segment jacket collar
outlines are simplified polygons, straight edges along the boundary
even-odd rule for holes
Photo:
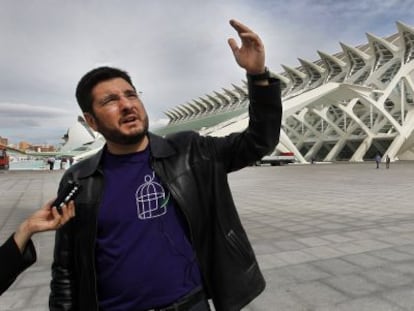
[[[149,138],[150,147],[151,155],[155,158],[164,158],[169,157],[175,154],[176,152],[175,148],[172,145],[168,140],[162,137],[149,132],[148,136]]]
[[[157,158],[165,158],[174,155],[176,151],[169,141],[162,137],[149,132],[148,135],[149,139],[150,151],[152,157]],[[84,178],[92,175],[95,171],[100,170],[100,165],[102,157],[106,144],[105,146],[99,150],[96,154],[89,158],[79,163],[79,167],[78,178]]]

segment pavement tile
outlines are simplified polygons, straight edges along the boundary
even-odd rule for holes
[[[257,260],[261,269],[266,270],[264,269],[269,269],[276,268],[288,265],[288,262],[285,261],[277,257],[273,254],[258,254],[260,255],[256,255]]]
[[[317,246],[319,247],[314,247],[303,249],[303,251],[318,258],[319,259],[324,259],[338,257],[339,257],[345,254],[344,253],[336,249],[332,248],[328,246]]]
[[[345,294],[352,297],[356,297],[365,296],[378,291],[382,289],[381,286],[359,275],[353,274],[345,274],[347,275],[342,275],[329,278],[324,280],[323,282],[328,285]]]
[[[398,262],[403,261],[410,260],[414,257],[412,255],[395,250],[395,249],[390,248],[388,249],[377,250],[370,253],[371,255],[376,256],[380,258],[394,262]]]
[[[382,236],[377,238],[377,240],[385,242],[391,244],[395,246],[404,246],[408,244],[412,244],[414,241],[414,234],[410,234],[409,236],[402,234],[394,234],[396,233],[386,236]]]
[[[395,247],[394,249],[401,252],[406,253],[408,253],[414,255],[414,244],[408,244],[410,245],[406,245],[399,247]]]
[[[408,311],[407,309],[403,309],[397,305],[386,301],[386,300],[373,296],[368,296],[370,297],[365,297],[349,301],[331,306],[325,306],[322,308],[317,308],[311,311],[334,311],[332,310],[339,311]]]
[[[315,282],[300,283],[295,286],[290,287],[290,290],[297,295],[301,301],[312,308],[316,308],[325,306],[330,305],[334,305],[347,300],[348,297],[335,289],[320,282],[314,281]]]
[[[275,245],[267,240],[258,240],[257,242],[253,244],[253,248],[255,252],[256,255],[269,254],[271,254],[280,251]]]
[[[347,262],[340,258],[335,258],[333,259],[321,260],[313,262],[312,265],[313,265],[319,268],[319,269],[328,273],[331,275],[345,275],[358,272],[362,269],[358,266]]]
[[[36,287],[31,287],[33,288],[10,289],[6,292],[1,295],[0,300],[0,311],[10,310],[14,310],[25,307],[28,308],[25,310],[31,310],[28,304],[28,300],[32,297],[36,290]]]
[[[292,240],[284,240],[280,241],[275,241],[273,244],[277,247],[283,251],[299,250],[305,248],[305,245],[296,241]]]
[[[384,260],[377,257],[371,255],[367,253],[368,254],[362,254],[350,255],[342,257],[342,259],[346,261],[354,264],[364,268],[369,268],[387,266],[388,262]]]
[[[242,310],[249,311],[268,311],[272,310],[295,311],[309,311],[310,309],[304,304],[299,301],[290,291],[285,289],[281,289],[280,291],[274,292],[265,291],[261,297],[262,303],[258,303],[252,302],[248,307]]]
[[[325,240],[327,240],[333,242],[339,243],[348,242],[353,240],[353,238],[350,238],[350,237],[338,234],[330,234],[328,235],[322,235],[321,238]]]
[[[368,279],[373,281],[384,286],[394,288],[402,286],[409,284],[413,282],[412,277],[401,272],[385,268],[379,269],[378,267],[373,269],[365,270],[360,273]]]
[[[338,230],[346,229],[348,226],[343,224],[335,223],[325,223],[327,222],[318,225],[319,230]]]
[[[404,274],[409,274],[414,275],[414,260],[411,260],[411,261],[400,263],[392,263],[394,264],[390,265],[390,269],[398,271]]]
[[[391,244],[371,239],[362,239],[364,240],[359,240],[355,241],[356,244],[363,247],[366,250],[364,251],[369,251],[383,249],[388,248],[392,246]]]
[[[355,241],[351,241],[353,242],[347,242],[341,243],[331,244],[331,247],[339,251],[344,253],[345,255],[348,254],[353,254],[362,253],[366,251],[366,249],[364,246],[360,245]]]
[[[279,267],[274,269],[264,270],[264,274],[266,281],[267,285],[265,291],[268,292],[272,293],[279,292],[282,288],[287,288],[292,285],[295,285],[297,282],[293,275],[288,273],[288,269],[285,265],[285,267]]]
[[[280,252],[275,254],[275,256],[279,259],[280,259],[289,264],[297,264],[312,261],[317,259],[317,257],[310,254],[308,254],[302,251],[288,251],[284,252]]]
[[[43,307],[43,308],[48,305],[48,301],[50,292],[50,288],[49,284],[45,286],[38,287],[31,300],[30,303],[31,306],[36,306]]]
[[[310,247],[320,246],[322,245],[326,245],[330,243],[329,241],[321,239],[317,237],[306,237],[308,238],[303,238],[297,239],[297,241]]]
[[[331,276],[329,273],[323,271],[312,265],[308,264],[299,264],[297,265],[289,266],[284,269],[287,274],[292,276],[297,282],[302,282],[313,281],[322,279],[327,278]]]
[[[409,288],[401,288],[393,290],[390,291],[383,294],[383,297],[397,305],[406,309],[407,310],[414,310],[414,289],[411,285]]]

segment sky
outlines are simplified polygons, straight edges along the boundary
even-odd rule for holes
[[[106,65],[120,68],[129,72],[136,87],[140,92],[150,120],[150,129],[162,126],[168,120],[163,112],[202,96],[227,88],[232,88],[232,84],[241,85],[246,73],[235,62],[227,41],[230,37],[239,38],[227,21],[233,18],[242,22],[258,33],[264,43],[266,52],[266,65],[275,73],[283,72],[281,64],[291,67],[299,67],[298,57],[313,62],[319,59],[317,51],[333,54],[341,51],[339,41],[351,46],[368,43],[366,32],[382,37],[397,33],[397,20],[414,28],[414,0],[294,0],[290,1],[272,0],[153,0],[149,1],[131,0],[0,0],[0,136],[8,138],[10,144],[25,141],[40,144],[58,144],[63,142],[61,138],[81,114],[74,95],[77,83],[84,74],[95,67]]]

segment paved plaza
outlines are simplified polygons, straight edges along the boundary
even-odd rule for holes
[[[327,164],[250,167],[229,176],[235,200],[243,222],[255,249],[258,260],[267,281],[267,289],[244,311],[334,311],[402,311],[414,310],[414,162],[391,163],[391,169],[375,168],[374,162],[359,164]],[[54,195],[62,171],[11,171],[0,173],[0,242],[6,240],[22,219],[31,213]],[[52,253],[54,240],[53,233],[42,233],[34,238],[39,257],[38,262],[21,275],[10,289],[0,297],[0,310],[47,310]]]

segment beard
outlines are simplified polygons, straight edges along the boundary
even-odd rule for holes
[[[142,120],[143,126],[143,130],[139,131],[132,134],[124,134],[118,130],[114,129],[107,128],[103,123],[101,123],[99,119],[95,117],[97,127],[97,131],[103,135],[106,140],[120,145],[133,145],[138,143],[142,141],[148,133],[148,117],[147,116]]]

